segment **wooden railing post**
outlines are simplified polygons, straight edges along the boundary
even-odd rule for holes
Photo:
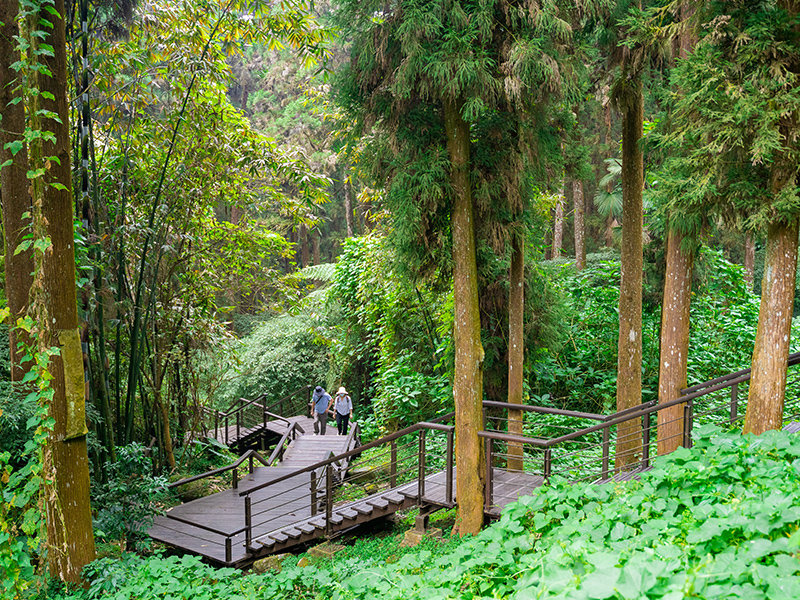
[[[393,488],[397,487],[397,444],[396,439],[392,439],[390,443],[390,487]]]
[[[651,413],[647,412],[643,417],[643,457],[642,464],[643,468],[648,468],[650,460],[650,437],[651,417]]]
[[[730,397],[731,395],[730,408],[730,424],[734,423],[738,417],[738,383],[736,383],[731,386]]]
[[[445,500],[448,505],[453,503],[453,475],[454,453],[454,430],[449,430],[447,433],[447,444],[446,467],[446,479]]]
[[[253,474],[254,470],[254,466],[253,457],[251,454],[249,457],[249,473],[252,474]]]
[[[238,474],[238,467],[237,467],[233,469],[232,470],[232,488],[234,489],[238,489],[238,483],[239,479]]]
[[[232,551],[231,538],[226,536],[225,543],[225,557],[226,563],[232,563]]]
[[[312,517],[316,515],[318,510],[317,501],[317,479],[316,472],[312,470],[310,473],[310,489],[311,511],[311,515]]]
[[[249,495],[245,497],[245,523],[246,529],[245,533],[246,541],[246,551],[250,552],[251,545],[252,539],[252,525],[251,502],[251,498]]]
[[[545,483],[549,483],[549,479],[551,475],[552,461],[552,452],[551,448],[545,448],[544,453],[544,463],[543,467],[544,477]]]
[[[485,497],[485,510],[489,510],[492,506],[493,494],[493,469],[492,465],[493,461],[492,448],[492,441],[489,437],[484,439],[485,446],[486,468]]]
[[[606,426],[603,430],[602,455],[602,470],[601,479],[606,480],[609,475],[610,442],[610,427]]]
[[[329,463],[326,467],[326,536],[332,536],[332,519],[333,497],[333,466]]]
[[[426,430],[422,428],[419,432],[419,447],[418,470],[418,502],[422,503],[425,490],[425,438]]]
[[[683,447],[687,448],[691,448],[692,444],[691,440],[692,422],[692,415],[693,409],[691,400],[684,404],[683,433]]]

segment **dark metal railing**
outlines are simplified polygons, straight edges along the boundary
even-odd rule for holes
[[[486,511],[494,514],[505,503],[516,498],[499,498],[494,495],[496,469],[516,471],[528,475],[533,485],[545,484],[552,476],[560,476],[572,481],[603,481],[628,479],[651,466],[652,457],[658,452],[658,448],[691,447],[693,430],[696,424],[712,423],[721,426],[733,426],[744,417],[746,406],[745,398],[750,377],[750,368],[683,389],[680,398],[661,404],[651,401],[607,416],[559,410],[547,407],[530,407],[494,402],[484,404],[488,407],[526,414],[547,414],[553,422],[537,428],[537,423],[528,418],[516,423],[518,431],[525,431],[526,435],[509,435],[512,419],[501,416],[487,414],[487,427],[478,435],[484,439],[487,465],[486,478]],[[787,384],[784,418],[796,417],[800,409],[800,372],[790,371]],[[800,352],[789,356],[788,368],[800,364]],[[602,422],[589,426],[581,426],[582,420],[596,420]],[[677,406],[683,409],[674,414],[667,410]],[[664,432],[671,431],[672,440],[666,438]],[[526,434],[535,430],[536,436]],[[544,430],[551,435],[541,435]]]
[[[454,471],[453,467],[454,427],[440,423],[446,416],[434,422],[417,424],[339,455],[333,456],[240,493],[250,508],[246,513],[245,526],[249,543],[245,551],[258,553],[259,547],[254,545],[272,532],[287,528],[285,521],[290,515],[305,523],[312,518],[321,519],[317,526],[329,536],[341,528],[341,518],[335,517],[335,513],[388,490],[398,489],[411,502],[454,506]],[[433,442],[437,450],[441,447],[442,452],[431,452],[432,437],[435,433],[444,437]],[[355,425],[349,434],[352,440],[359,434]],[[307,499],[302,501],[302,511],[298,511],[298,497]],[[358,470],[353,468],[352,461],[357,459]],[[445,471],[434,481],[432,475]],[[270,493],[269,488],[281,492]],[[262,503],[269,508],[260,509]]]

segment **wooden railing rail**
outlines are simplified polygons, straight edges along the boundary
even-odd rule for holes
[[[173,489],[179,486],[187,484],[224,473],[228,471],[235,470],[247,460],[249,464],[249,472],[253,473],[253,459],[257,460],[265,466],[269,466],[267,462],[260,453],[254,450],[249,450],[233,463],[207,472],[171,483],[166,486],[167,489]],[[238,477],[235,478],[238,483]]]

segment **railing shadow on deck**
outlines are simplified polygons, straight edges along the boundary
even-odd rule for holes
[[[691,447],[693,426],[708,423],[724,427],[737,427],[745,415],[750,368],[683,389],[681,397],[661,405],[651,401],[608,416],[539,407],[485,401],[485,406],[494,409],[493,415],[487,415],[485,431],[478,433],[484,440],[486,455],[485,511],[495,516],[507,502],[515,499],[495,490],[498,470],[538,478],[538,485],[546,484],[551,477],[560,476],[571,482],[590,481],[598,483],[630,479],[648,468],[659,447]],[[800,370],[791,368],[800,364],[800,352],[789,356],[784,421],[791,421],[800,415]],[[549,423],[547,429],[551,432],[561,429],[565,433],[551,437],[525,435],[538,432],[533,415],[558,416],[560,423]],[[497,416],[498,408],[507,411],[505,417]],[[500,488],[516,490],[501,481]],[[598,421],[594,425],[580,426],[587,421]],[[618,448],[622,449],[620,456],[614,451]],[[524,432],[515,435],[507,431]]]

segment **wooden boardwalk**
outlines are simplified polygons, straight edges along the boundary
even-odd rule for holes
[[[228,566],[242,566],[253,561],[245,554],[245,500],[239,493],[295,473],[301,468],[327,459],[331,454],[338,455],[352,449],[354,443],[349,437],[337,435],[335,428],[328,427],[326,436],[303,435],[290,444],[280,465],[272,467],[257,467],[240,480],[237,489],[225,490],[169,509],[165,515],[156,517],[148,532],[151,538],[177,548],[202,556],[211,562]],[[292,524],[303,518],[311,518],[310,485],[310,473],[302,473],[252,494],[253,523],[261,523],[253,528],[252,535],[258,537]],[[296,417],[304,428],[308,425],[312,431],[311,420],[306,417]],[[226,538],[230,539],[230,559],[226,561]]]

